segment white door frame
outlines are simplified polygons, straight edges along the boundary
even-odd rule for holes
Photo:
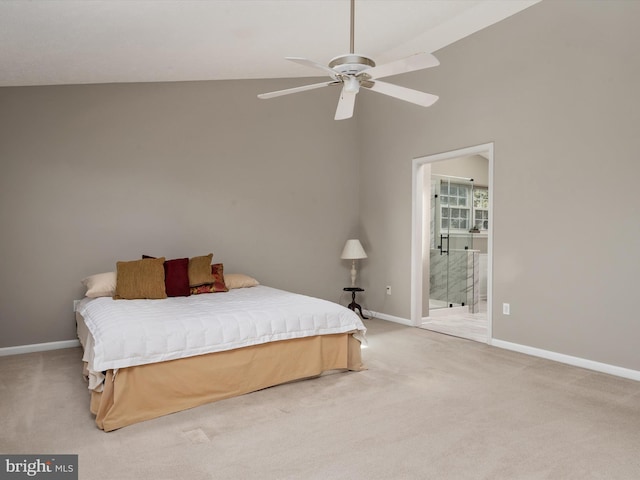
[[[489,172],[488,176],[489,210],[489,215],[487,271],[487,312],[488,328],[487,343],[491,343],[492,335],[492,305],[493,301],[492,292],[493,238],[493,178],[494,156],[494,144],[492,142],[479,145],[442,153],[415,158],[412,162],[412,240],[411,263],[411,321],[413,326],[419,326],[422,322],[423,284],[423,222],[424,218],[423,205],[424,184],[423,165],[430,163],[466,156],[481,155],[487,157]]]

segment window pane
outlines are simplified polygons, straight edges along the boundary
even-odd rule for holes
[[[460,217],[466,219],[468,219],[469,215],[469,210],[462,210],[461,208],[460,213]]]
[[[451,222],[451,227],[455,229],[460,228],[460,223],[458,219],[452,219]]]
[[[474,192],[474,206],[485,209],[488,208],[488,190],[484,189],[475,189]]]
[[[449,220],[444,218],[443,218],[441,222],[442,228],[443,229],[448,229],[449,225]]]
[[[467,205],[467,201],[466,197],[460,197],[459,199],[459,203],[457,203],[461,206],[465,206]]]
[[[444,219],[449,217],[449,208],[443,207],[441,209],[441,217]]]
[[[442,184],[441,185],[441,194],[446,195],[448,194],[448,185],[444,183]]]

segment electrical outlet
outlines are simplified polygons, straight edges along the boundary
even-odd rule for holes
[[[510,315],[510,304],[508,303],[503,303],[503,314],[506,315]]]
[[[387,295],[391,295],[391,286],[386,286],[386,293]]]

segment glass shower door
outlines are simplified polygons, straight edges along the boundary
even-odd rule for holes
[[[438,175],[433,175],[438,179],[432,182],[432,217],[434,221],[432,225],[432,247],[430,257],[430,297],[429,309],[447,308],[466,305],[467,299],[467,269],[468,251],[473,245],[473,236],[470,232],[472,225],[472,210],[473,188],[472,179],[464,179],[456,177],[451,177],[440,179]]]

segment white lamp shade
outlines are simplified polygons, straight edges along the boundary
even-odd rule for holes
[[[341,255],[341,259],[346,259],[353,260],[358,259],[367,258],[367,255],[358,239],[349,239],[346,243],[343,250]]]

